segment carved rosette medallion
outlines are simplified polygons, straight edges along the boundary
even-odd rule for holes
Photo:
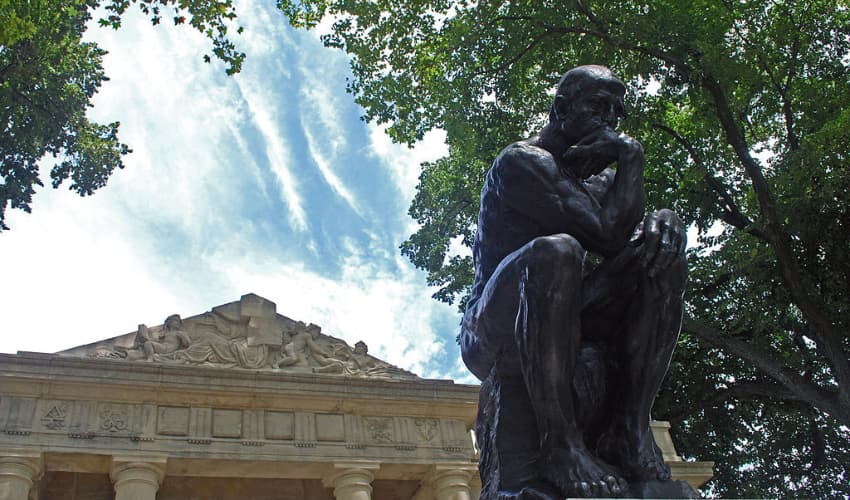
[[[99,414],[99,428],[104,431],[113,432],[111,433],[126,431],[128,427],[129,414],[128,410],[125,406],[111,405],[105,405],[101,407]]]

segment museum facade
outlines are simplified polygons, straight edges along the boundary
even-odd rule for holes
[[[445,380],[424,379],[369,355],[367,346],[360,341],[354,346],[322,333],[318,325],[306,325],[277,313],[275,303],[250,293],[239,300],[186,319],[173,314],[159,327],[140,326],[135,332],[53,354],[23,352],[13,355],[0,354],[0,500],[50,499],[187,500],[237,499],[468,500],[478,496],[477,452],[474,433],[479,387]],[[653,422],[653,432],[675,477],[698,487],[712,476],[711,462],[684,462],[677,456],[665,422]]]

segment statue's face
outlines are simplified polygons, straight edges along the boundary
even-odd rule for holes
[[[622,94],[607,86],[601,84],[591,88],[572,98],[566,105],[561,124],[561,129],[570,145],[577,143],[589,135],[603,128],[616,129],[620,117],[624,116]]]

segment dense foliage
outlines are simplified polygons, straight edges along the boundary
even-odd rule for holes
[[[389,132],[396,141],[411,143],[435,127],[447,130],[448,157],[424,165],[410,213],[421,226],[400,248],[439,288],[436,299],[462,304],[471,283],[471,257],[448,254],[454,240],[471,245],[483,174],[502,146],[535,132],[546,116],[553,87],[562,72],[580,63],[608,64],[628,82],[630,117],[622,126],[643,143],[648,154],[646,177],[650,207],[672,207],[700,232],[689,255],[691,277],[683,335],[666,384],[654,409],[655,417],[672,421],[682,454],[717,462],[717,475],[709,489],[722,496],[827,496],[850,493],[850,362],[848,358],[850,314],[850,14],[843,0],[734,0],[654,1],[547,0],[530,2],[484,2],[457,0],[316,0],[283,5],[296,24],[309,25],[327,14],[336,20],[324,43],[346,50],[353,58],[349,87],[369,119],[391,124]]]
[[[7,229],[4,216],[7,208],[29,211],[36,186],[42,186],[38,166],[49,164],[51,185],[57,187],[70,178],[70,188],[84,197],[104,186],[115,168],[123,168],[122,157],[131,150],[118,139],[119,123],[99,124],[87,119],[86,112],[92,98],[106,78],[101,61],[106,52],[93,43],[83,42],[82,38],[93,11],[102,5],[98,0],[0,0],[0,122],[3,128],[0,138],[0,231]],[[136,4],[156,25],[161,20],[163,9],[174,11],[173,22],[178,25],[187,22],[212,40],[214,54],[228,64],[229,75],[239,70],[244,54],[237,52],[232,42],[227,39],[227,25],[235,16],[230,1],[124,0],[109,0],[103,3],[107,15],[99,24],[118,28],[121,16],[131,4]]]

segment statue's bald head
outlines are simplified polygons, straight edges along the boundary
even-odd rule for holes
[[[576,99],[598,90],[603,89],[621,97],[625,94],[626,88],[624,83],[612,73],[610,69],[604,66],[596,65],[584,65],[572,69],[565,73],[559,82],[556,93],[556,101],[559,95],[565,103],[571,103]],[[557,111],[554,105],[549,119],[557,119]]]

